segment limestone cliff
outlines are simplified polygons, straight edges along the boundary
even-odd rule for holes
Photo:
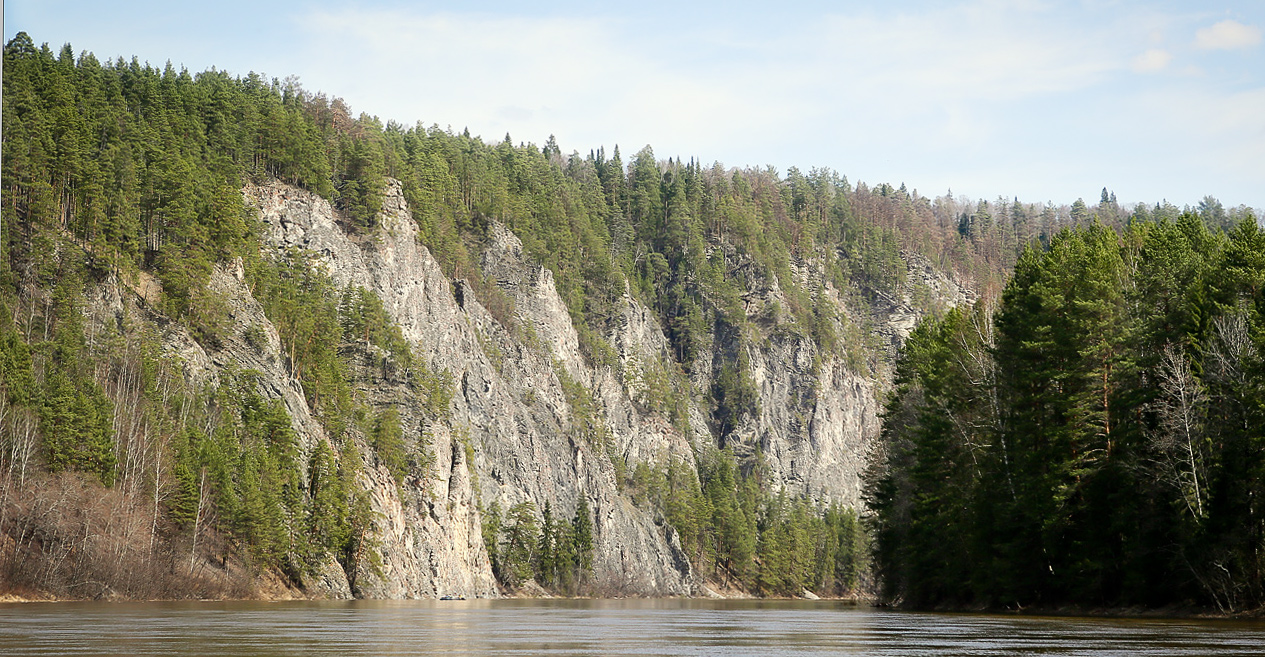
[[[639,595],[690,595],[696,586],[688,564],[667,527],[618,493],[613,466],[603,445],[591,443],[572,430],[571,411],[558,376],[562,373],[598,391],[619,449],[636,454],[670,451],[690,454],[669,432],[642,427],[654,424],[638,416],[610,371],[593,372],[580,356],[576,334],[548,271],[521,260],[521,247],[507,230],[494,235],[486,266],[515,300],[521,322],[534,326],[539,344],[525,345],[490,315],[464,281],[449,281],[418,238],[397,182],[388,189],[378,231],[369,239],[344,232],[330,204],[316,196],[278,183],[245,190],[266,226],[266,243],[275,248],[302,247],[314,255],[339,286],[361,286],[376,292],[417,353],[433,368],[449,371],[457,383],[449,419],[420,428],[440,464],[439,482],[418,482],[417,491],[401,500],[387,476],[370,476],[374,507],[382,519],[375,528],[387,566],[381,581],[361,585],[356,594],[377,597],[492,594],[492,573],[479,535],[480,511],[496,501],[504,509],[520,501],[549,502],[559,516],[569,516],[583,494],[595,516],[594,578],[602,590]],[[369,390],[373,402],[397,404],[406,425],[418,423],[409,401],[380,390]]]
[[[669,342],[654,313],[627,294],[617,302],[614,317],[601,328],[616,357],[614,365],[593,367],[582,354],[579,337],[549,270],[529,260],[514,233],[493,222],[481,258],[481,269],[513,303],[515,315],[508,328],[485,308],[469,282],[449,279],[422,244],[398,182],[390,181],[375,230],[350,231],[330,203],[315,194],[277,182],[245,188],[244,196],[264,224],[264,251],[305,250],[340,287],[357,286],[374,291],[415,352],[433,371],[448,371],[454,384],[451,404],[440,418],[428,416],[410,388],[382,368],[364,367],[357,373],[358,393],[373,409],[395,408],[408,436],[434,465],[396,481],[359,436],[364,468],[359,483],[369,494],[374,516],[371,534],[381,561],[360,564],[349,574],[332,559],[304,582],[310,593],[332,597],[488,597],[500,594],[481,535],[484,509],[527,501],[551,505],[557,517],[570,517],[582,496],[594,513],[594,587],[603,593],[640,595],[692,595],[704,592],[672,529],[656,511],[635,505],[621,489],[616,465],[686,463],[718,441],[710,428],[713,363],[741,351],[750,365],[757,406],[723,441],[741,455],[761,453],[775,489],[859,506],[862,474],[875,435],[887,354],[870,355],[878,367],[864,368],[844,349],[825,349],[801,332],[780,325],[774,308],[785,301],[775,278],[750,277],[744,301],[749,320],[761,328],[749,336],[717,335],[686,378],[679,373],[681,404],[672,411],[653,401],[650,389],[674,366]],[[240,265],[216,268],[209,288],[225,300],[233,327],[214,348],[204,348],[175,323],[167,325],[163,344],[183,362],[188,380],[213,384],[226,372],[256,370],[260,395],[282,401],[306,452],[326,437],[289,370],[276,331],[247,287]],[[939,304],[965,301],[968,293],[925,263],[907,255],[912,274],[900,298],[878,300],[863,318],[827,283],[826,294],[838,311],[836,327],[865,322],[889,343],[898,344],[926,305],[915,300],[919,290],[934,289]],[[585,430],[568,396],[578,389],[590,395],[598,431]],[[96,304],[102,318],[130,303],[117,295]],[[811,263],[799,263],[796,276],[821,277]]]

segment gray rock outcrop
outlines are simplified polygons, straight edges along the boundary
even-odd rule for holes
[[[594,516],[593,590],[612,595],[705,595],[709,589],[694,575],[674,531],[656,510],[636,505],[621,488],[619,468],[645,463],[660,470],[673,460],[694,469],[696,457],[722,441],[743,459],[759,453],[774,488],[857,507],[869,449],[879,430],[880,397],[886,371],[869,343],[824,348],[783,316],[788,303],[776,277],[757,275],[734,254],[748,321],[758,329],[746,334],[718,330],[688,373],[675,363],[670,342],[654,313],[629,294],[615,300],[609,321],[597,328],[613,353],[613,363],[595,367],[585,358],[579,335],[550,270],[530,260],[514,232],[493,222],[479,262],[487,284],[449,278],[422,244],[398,182],[391,180],[374,230],[350,231],[328,200],[279,182],[247,187],[243,194],[264,225],[265,256],[301,250],[340,286],[372,289],[426,368],[452,377],[452,402],[437,415],[409,384],[382,367],[361,366],[354,372],[358,396],[374,410],[395,409],[410,446],[429,465],[398,480],[378,461],[365,436],[356,434],[363,465],[360,481],[374,511],[371,532],[377,558],[346,572],[332,558],[305,576],[307,593],[330,598],[492,597],[501,595],[482,536],[483,517],[492,506],[505,510],[522,501],[551,506],[555,518],[570,518],[583,497]],[[282,401],[305,454],[328,439],[291,370],[275,326],[267,319],[238,263],[215,268],[208,289],[224,300],[231,326],[211,349],[201,345],[177,322],[161,322],[163,343],[192,386],[213,385],[236,373],[252,370],[259,395]],[[842,341],[865,325],[888,350],[904,341],[918,316],[970,299],[968,290],[908,253],[909,282],[896,298],[880,298],[865,317],[857,316],[814,263],[792,263],[799,287],[819,289],[838,312],[830,321]],[[742,355],[757,401],[727,436],[713,436],[712,395],[717,365]],[[103,324],[142,311],[156,282],[106,285],[88,309]],[[366,344],[348,346],[362,362],[381,362],[385,355]],[[510,303],[497,302],[498,318],[478,297],[489,284]]]
[[[379,227],[370,239],[345,232],[329,204],[318,196],[277,183],[245,190],[266,228],[266,242],[276,249],[301,248],[312,254],[339,286],[359,286],[376,292],[415,350],[433,370],[448,370],[456,383],[449,419],[426,427],[438,464],[452,463],[447,476],[426,485],[447,498],[443,505],[399,498],[390,479],[379,473],[368,478],[375,510],[382,519],[375,529],[387,566],[380,584],[365,584],[356,593],[374,597],[398,597],[490,594],[494,583],[479,531],[481,513],[495,502],[504,510],[521,501],[551,505],[557,517],[570,517],[583,494],[595,516],[594,578],[600,590],[637,595],[690,595],[696,590],[693,576],[670,528],[620,494],[607,447],[578,434],[559,376],[566,376],[597,392],[599,407],[618,449],[636,455],[663,452],[656,444],[677,439],[665,430],[642,431],[645,424],[610,371],[593,371],[581,358],[576,333],[548,270],[524,261],[517,238],[499,227],[483,260],[485,269],[515,302],[518,322],[532,326],[539,344],[525,345],[482,306],[466,281],[449,281],[426,248],[417,242],[417,231],[396,181],[388,188]],[[407,425],[417,414],[400,410]],[[678,439],[676,453],[690,453]]]

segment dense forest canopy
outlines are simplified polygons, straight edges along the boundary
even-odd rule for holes
[[[302,255],[261,253],[260,226],[243,201],[243,186],[278,178],[333,201],[350,231],[372,237],[388,178],[399,180],[425,244],[451,278],[466,279],[499,322],[518,334],[512,301],[480,270],[479,255],[495,221],[515,231],[529,256],[550,269],[592,365],[618,367],[604,332],[625,292],[654,310],[673,348],[642,402],[687,429],[684,395],[708,399],[714,450],[700,455],[698,470],[621,463],[624,490],[638,503],[661,508],[697,567],[708,577],[761,593],[840,592],[857,586],[865,562],[865,536],[855,511],[782,496],[762,482],[758,457],[741,459],[722,447],[754,403],[747,363],[736,349],[711,360],[713,388],[691,391],[690,373],[720,334],[757,338],[777,329],[808,336],[861,371],[883,370],[869,326],[868,304],[903,293],[909,259],[916,254],[983,290],[984,306],[951,312],[914,333],[897,373],[897,393],[888,409],[887,460],[875,487],[880,561],[892,591],[918,602],[980,598],[1001,603],[1092,597],[1161,601],[1181,590],[1232,606],[1259,599],[1261,532],[1238,521],[1254,516],[1253,426],[1257,313],[1255,221],[1244,207],[1226,209],[1213,198],[1184,211],[1165,203],[1122,208],[1105,188],[1094,206],[924,197],[902,185],[853,183],[831,170],[736,168],[657,156],[648,145],[628,157],[617,148],[564,155],[556,143],[485,142],[465,132],[381,122],[294,81],[185,70],[38,46],[23,32],[5,46],[0,285],[0,466],[4,495],[0,532],[33,542],[33,510],[9,515],[10,501],[65,473],[84,473],[111,492],[108,503],[141,519],[149,550],[194,550],[206,530],[237,542],[256,564],[280,569],[296,579],[331,555],[353,571],[366,551],[367,501],[354,482],[366,450],[399,480],[427,468],[432,457],[405,440],[397,418],[358,399],[353,381],[370,343],[426,402],[429,421],[443,421],[452,393],[451,376],[416,357],[372,292],[338,288]],[[250,287],[279,332],[292,369],[331,440],[304,454],[282,406],[257,394],[249,370],[213,389],[190,389],[143,321],[104,337],[85,329],[84,291],[112,276],[131,286],[151,277],[162,288],[153,308],[213,348],[228,327],[224,300],[207,286],[215,267],[240,260]],[[499,579],[510,584],[532,575],[559,590],[576,590],[591,549],[587,517],[558,518],[547,508],[486,509],[485,538]],[[775,317],[747,318],[742,297],[755,276],[778,280],[789,303]],[[1194,385],[1186,443],[1172,437],[1166,375]],[[1065,582],[1053,593],[1031,558],[1057,548],[1060,567],[1096,573],[1094,582]],[[1158,593],[1128,578],[1188,559],[1191,583]],[[1090,512],[1134,525],[1110,536],[1068,534],[1106,527],[1079,516]],[[589,391],[566,381],[571,406],[584,418]],[[1013,268],[995,327],[985,311]],[[51,571],[10,573],[10,581],[52,581]],[[944,310],[914,290],[915,302],[935,316]],[[136,595],[172,595],[150,589],[131,574]],[[844,300],[842,316],[826,300],[828,289]],[[1016,518],[1021,536],[997,537]]]
[[[897,369],[896,388],[885,413],[884,455],[871,492],[876,519],[879,560],[888,594],[917,605],[968,604],[1014,606],[1067,604],[1122,605],[1209,604],[1227,611],[1257,608],[1265,601],[1265,520],[1261,506],[1265,496],[1265,359],[1265,234],[1251,216],[1228,231],[1212,230],[1192,212],[1171,220],[1133,222],[1120,233],[1098,224],[1059,233],[1047,248],[1025,250],[999,300],[924,323],[909,339]]]

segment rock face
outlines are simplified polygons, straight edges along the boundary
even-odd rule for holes
[[[925,257],[913,252],[901,252],[909,270],[905,282],[894,298],[880,296],[861,317],[848,316],[857,312],[839,301],[840,295],[821,270],[806,262],[792,268],[799,284],[807,290],[821,284],[825,298],[833,301],[839,315],[831,322],[836,335],[847,335],[845,323],[871,327],[878,338],[877,353],[865,354],[870,374],[864,376],[849,364],[848,344],[827,353],[808,337],[774,330],[766,344],[747,347],[760,402],[760,413],[738,429],[741,440],[760,447],[773,476],[791,492],[861,508],[862,477],[868,463],[869,449],[881,429],[882,387],[889,380],[891,363],[918,321],[925,316],[974,300],[973,292],[935,269]],[[776,300],[786,305],[775,280],[769,285],[749,290],[751,298],[761,298],[764,305]],[[749,317],[759,313],[760,303],[748,309]]]
[[[902,251],[901,255],[907,265],[907,276],[905,284],[897,296],[883,295],[874,303],[875,323],[889,357],[893,357],[921,318],[930,312],[941,312],[955,306],[974,302],[977,297],[974,291],[957,280],[938,271],[926,257],[910,251]]]
[[[777,339],[753,351],[751,363],[761,405],[759,415],[738,430],[760,446],[769,469],[788,491],[857,507],[861,504],[862,475],[866,466],[870,444],[878,436],[880,407],[876,383],[853,372],[836,356],[828,355],[823,358],[809,339]]]
[[[396,181],[388,187],[379,228],[370,239],[345,233],[327,202],[314,195],[277,183],[245,190],[266,226],[266,242],[278,249],[297,247],[310,252],[340,286],[360,286],[376,292],[417,353],[432,369],[449,371],[455,382],[450,418],[424,427],[439,470],[435,480],[406,480],[414,487],[401,496],[384,470],[373,470],[366,484],[381,520],[376,528],[386,566],[382,580],[361,585],[356,594],[373,597],[470,596],[493,595],[496,589],[480,533],[481,513],[495,502],[504,510],[523,500],[552,507],[556,517],[571,517],[582,494],[595,515],[594,578],[600,590],[637,595],[690,595],[696,590],[693,576],[671,530],[619,493],[607,448],[578,433],[560,375],[594,389],[617,449],[632,453],[689,452],[688,445],[667,431],[642,428],[656,423],[640,418],[612,372],[591,370],[580,355],[578,337],[548,270],[524,261],[517,237],[498,227],[484,259],[485,270],[515,302],[518,325],[532,326],[536,344],[526,345],[490,315],[464,280],[449,281],[424,246],[417,243],[416,229]],[[405,426],[417,426],[419,412],[405,399],[382,389],[369,392],[375,403],[396,405]]]
[[[860,505],[861,478],[870,445],[877,434],[882,374],[862,373],[845,348],[823,352],[814,340],[782,326],[776,309],[786,301],[775,278],[748,280],[744,303],[760,337],[717,334],[686,376],[673,361],[670,344],[654,313],[626,294],[602,331],[615,356],[613,365],[593,367],[582,354],[579,337],[549,270],[529,260],[514,233],[494,223],[481,259],[481,270],[513,304],[513,318],[492,316],[469,281],[449,279],[423,245],[397,181],[390,181],[377,227],[369,235],[350,231],[327,201],[311,193],[276,182],[247,188],[242,192],[265,226],[265,250],[302,250],[340,286],[374,290],[418,357],[434,372],[446,371],[452,380],[452,402],[437,418],[409,385],[375,363],[372,345],[355,346],[357,392],[373,410],[395,409],[407,438],[432,466],[396,480],[359,436],[364,469],[359,483],[369,494],[375,520],[371,531],[380,559],[360,564],[350,576],[332,559],[304,582],[308,593],[334,598],[492,597],[501,595],[480,533],[485,513],[495,505],[503,510],[524,501],[551,506],[555,518],[571,518],[582,496],[594,515],[593,583],[597,592],[614,595],[701,595],[708,591],[695,577],[673,529],[656,512],[636,505],[619,488],[616,464],[665,466],[671,460],[694,466],[695,456],[716,445],[710,428],[715,365],[741,352],[751,375],[758,404],[724,440],[740,457],[760,451],[774,486],[821,499]],[[225,301],[232,327],[213,350],[204,349],[174,322],[161,323],[166,350],[182,363],[190,383],[217,383],[230,373],[253,369],[259,394],[283,402],[306,453],[328,438],[307,404],[299,381],[290,375],[277,331],[247,287],[240,264],[215,269],[209,287]],[[884,341],[898,344],[926,306],[919,294],[949,305],[966,300],[968,292],[910,256],[911,281],[900,299],[879,300],[871,322]],[[141,285],[107,285],[90,310],[103,322],[154,295]],[[854,319],[828,282],[823,289],[839,310],[838,334]],[[795,266],[796,278],[823,280],[808,264]],[[661,403],[667,384],[680,401],[670,410]]]

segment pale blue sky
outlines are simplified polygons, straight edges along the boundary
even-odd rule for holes
[[[618,144],[626,157],[650,143],[659,157],[694,157],[731,166],[830,167],[856,181],[902,183],[934,197],[948,190],[976,198],[1017,197],[1026,201],[1095,201],[1105,185],[1123,202],[1194,204],[1209,193],[1228,205],[1265,206],[1265,2],[966,0],[903,2],[784,2],[743,9],[738,3],[593,2],[220,2],[208,3],[9,0],[4,3],[4,39],[26,30],[36,42],[91,51],[101,58],[134,56],[159,66],[169,60],[194,72],[214,66],[240,75],[254,70],[277,78],[296,75],[307,89],[343,97],[355,110],[402,122],[467,128],[486,139],[543,142],[552,133],[565,153]]]

